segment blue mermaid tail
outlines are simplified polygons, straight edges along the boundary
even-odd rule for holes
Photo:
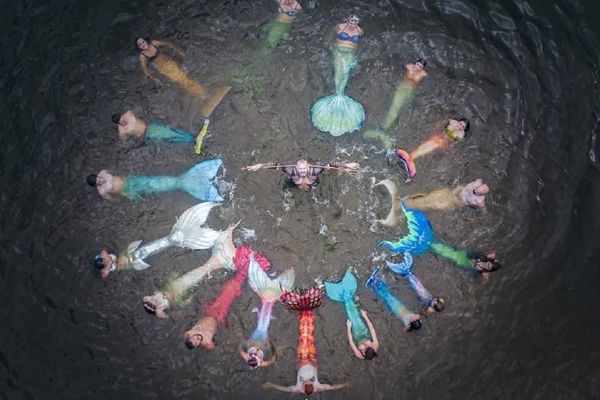
[[[388,267],[394,272],[403,277],[416,293],[419,300],[423,308],[427,309],[432,308],[436,311],[442,311],[444,306],[444,300],[441,298],[433,297],[429,291],[424,286],[418,277],[414,275],[412,267],[413,263],[413,259],[411,253],[404,253],[404,258],[403,262],[398,264],[387,262]]]
[[[156,123],[149,123],[146,134],[145,140],[150,141],[164,141],[174,143],[183,143],[192,142],[196,139],[194,135],[183,130]]]
[[[340,282],[324,282],[326,294],[331,300],[343,303],[347,317],[351,322],[351,332],[354,341],[357,345],[367,340],[372,340],[368,327],[362,317],[355,299],[358,283],[356,278],[349,268]]]
[[[222,202],[224,199],[219,193],[215,183],[216,175],[223,162],[222,158],[213,158],[215,159],[206,160],[196,164],[179,177],[163,176],[126,176],[122,195],[132,200],[140,199],[146,195],[154,193],[159,193],[178,190],[184,191],[201,201],[216,202]]]
[[[406,252],[418,255],[422,254],[430,250],[432,244],[435,240],[435,234],[430,222],[422,211],[407,207],[403,200],[401,203],[403,213],[406,217],[409,233],[398,240],[394,242],[390,241],[383,241],[378,244],[378,247],[383,247],[394,253],[404,253]]]
[[[349,133],[360,129],[365,119],[365,114],[363,106],[355,100],[344,94],[344,91],[352,70],[357,64],[355,51],[353,49],[337,47],[334,50],[335,93],[335,94],[321,98],[311,107],[311,117],[313,125],[322,132],[327,132],[334,136],[339,136],[345,133]]]

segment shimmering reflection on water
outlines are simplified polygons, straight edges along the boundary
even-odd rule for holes
[[[207,150],[226,159],[227,179],[235,183],[234,197],[210,217],[209,225],[220,229],[243,216],[243,227],[256,230],[254,246],[269,256],[278,271],[295,264],[300,285],[309,285],[313,279],[338,277],[351,264],[363,280],[374,265],[374,243],[398,231],[372,227],[371,220],[385,211],[388,201],[384,192],[372,189],[373,180],[401,175],[397,167],[388,165],[375,145],[351,134],[334,140],[314,131],[306,114],[316,98],[331,91],[329,27],[350,12],[360,14],[367,36],[360,48],[358,68],[349,85],[349,94],[364,103],[370,127],[381,120],[405,62],[417,54],[428,57],[430,73],[402,118],[397,132],[404,147],[412,148],[450,116],[465,114],[471,119],[474,135],[467,141],[421,162],[418,179],[400,190],[409,194],[483,177],[493,189],[487,215],[472,210],[430,214],[441,238],[466,248],[497,249],[505,266],[486,286],[430,256],[419,257],[415,268],[430,291],[446,296],[449,307],[416,334],[406,335],[368,291],[360,289],[360,301],[371,315],[382,343],[380,358],[369,364],[353,359],[345,341],[342,307],[328,303],[320,309],[316,333],[322,381],[351,383],[351,389],[322,396],[330,398],[527,398],[600,398],[597,346],[598,306],[594,299],[599,276],[592,258],[599,238],[597,197],[598,45],[588,26],[595,7],[582,2],[476,2],[440,0],[436,1],[360,2],[306,1],[306,11],[293,28],[290,41],[278,48],[263,92],[252,95],[236,89],[214,113]],[[272,2],[205,2],[187,0],[174,3],[107,1],[93,5],[76,2],[21,2],[1,16],[3,135],[1,210],[2,343],[0,353],[2,398],[269,398],[283,397],[259,387],[266,380],[290,385],[295,379],[294,347],[297,333],[295,316],[276,307],[270,333],[276,344],[289,347],[275,366],[250,374],[237,355],[237,346],[253,329],[258,298],[248,290],[232,309],[228,327],[219,333],[217,352],[188,351],[180,336],[199,316],[203,302],[216,296],[226,276],[220,272],[201,286],[192,304],[163,321],[147,317],[140,305],[140,297],[209,258],[206,252],[170,251],[151,259],[153,268],[141,273],[124,273],[103,283],[91,273],[90,257],[101,246],[120,248],[135,239],[149,240],[164,235],[181,212],[194,203],[188,197],[173,193],[136,202],[102,203],[84,183],[85,175],[105,167],[124,173],[177,174],[197,159],[186,146],[118,144],[109,118],[113,112],[133,106],[147,118],[194,131],[200,124],[198,105],[169,84],[156,88],[142,78],[133,48],[133,38],[140,34],[173,40],[186,49],[184,65],[192,76],[221,83],[235,66],[247,62],[264,36],[261,29],[272,17]],[[361,162],[369,171],[357,176],[329,173],[311,193],[288,192],[282,177],[273,172],[239,173],[239,167],[257,161],[292,161],[301,155],[324,162],[336,157]],[[390,280],[393,290],[414,307],[414,294],[402,282]]]

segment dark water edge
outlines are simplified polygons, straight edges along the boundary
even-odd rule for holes
[[[161,100],[162,93],[140,83],[132,56],[117,67],[110,65],[128,54],[122,42],[136,31],[127,25],[129,20],[139,30],[156,9],[166,14],[164,24],[151,29],[176,42],[178,34],[169,24],[186,13],[185,6],[166,3],[104,2],[97,4],[62,2],[13,2],[0,16],[0,80],[2,119],[0,181],[5,189],[0,195],[0,277],[2,285],[0,320],[0,395],[5,399],[86,398],[239,398],[244,395],[259,398],[279,398],[287,396],[263,391],[259,385],[266,380],[293,383],[294,365],[291,352],[274,368],[250,376],[232,350],[253,327],[254,296],[247,293],[232,317],[227,335],[221,331],[224,351],[208,355],[184,349],[178,337],[201,310],[201,301],[176,321],[153,321],[140,314],[138,283],[146,291],[164,282],[158,273],[138,282],[132,277],[118,283],[99,283],[90,272],[89,258],[95,248],[107,242],[114,247],[138,237],[148,239],[167,230],[177,214],[194,202],[167,195],[165,202],[146,201],[117,208],[99,204],[91,192],[80,190],[83,175],[102,164],[105,150],[114,148],[115,140],[104,121],[124,97],[134,105]],[[598,6],[593,2],[556,2],[556,9],[540,1],[528,3],[541,24],[564,30],[564,42],[575,47],[554,60],[551,40],[541,33],[538,57],[523,61],[516,57],[507,61],[520,77],[520,97],[511,100],[524,126],[507,125],[527,133],[509,136],[501,153],[502,172],[495,174],[492,215],[485,220],[494,230],[485,234],[484,243],[502,246],[505,266],[486,289],[471,285],[467,279],[454,278],[456,308],[436,320],[427,321],[429,331],[420,336],[401,337],[384,313],[377,316],[390,355],[369,366],[334,354],[348,352],[344,343],[338,343],[341,311],[330,305],[322,311],[318,334],[322,378],[329,383],[349,373],[353,391],[327,394],[323,398],[391,398],[456,398],[581,399],[600,398],[600,352],[596,343],[600,328],[597,289],[600,283],[595,253],[599,242],[599,168],[590,158],[598,123],[598,33],[591,31]],[[140,149],[118,147],[116,157],[141,161],[158,160],[151,170],[176,172],[183,164],[170,166],[169,154],[184,160],[185,150],[156,147]],[[225,26],[247,12],[268,20],[270,4],[251,7],[245,2],[197,3],[194,11],[204,5]],[[293,316],[279,312],[271,334],[289,346],[295,343],[296,328]],[[197,122],[184,100],[175,102],[179,119],[156,105],[154,113],[192,128]],[[310,150],[312,132],[305,120],[306,133],[293,151]],[[333,141],[317,139],[317,156],[327,158]],[[290,262],[275,245],[263,244],[280,265]],[[297,197],[299,211],[317,213],[309,198]],[[191,257],[173,253],[155,263],[178,260],[180,270]],[[203,298],[213,297],[225,276],[216,276]],[[135,231],[124,232],[121,223],[103,224],[105,217],[135,225]],[[338,11],[332,2],[321,2],[329,20]],[[233,219],[233,210],[227,209],[218,221],[220,228]],[[539,73],[539,81],[524,79],[518,68]],[[477,217],[464,213],[466,227],[475,229]],[[355,86],[367,86],[368,78],[353,77]],[[322,189],[324,197],[338,189],[325,183]],[[249,216],[249,227],[259,226],[259,216]],[[208,54],[216,53],[217,44],[206,44]],[[210,68],[200,65],[198,75],[206,75]],[[112,68],[124,68],[126,73],[112,75]],[[245,159],[231,161],[233,172]],[[544,51],[552,60],[544,70]],[[372,300],[365,299],[371,310],[378,307]],[[242,212],[251,208],[240,199]],[[264,184],[268,176],[249,183]],[[188,43],[188,52],[201,51]],[[436,216],[434,221],[444,223],[445,216]],[[391,350],[394,337],[399,348]],[[218,143],[221,152],[228,143]]]

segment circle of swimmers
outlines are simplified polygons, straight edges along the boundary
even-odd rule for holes
[[[347,384],[324,384],[318,380],[314,309],[322,303],[324,295],[344,306],[346,314],[347,338],[352,353],[359,359],[372,360],[378,355],[379,343],[375,329],[367,313],[356,303],[357,279],[350,268],[339,282],[326,282],[305,291],[294,288],[294,269],[290,268],[274,278],[269,277],[270,263],[266,256],[246,245],[234,246],[231,237],[239,222],[222,231],[212,229],[205,224],[211,209],[224,200],[222,192],[226,186],[217,175],[223,163],[221,157],[198,162],[180,176],[120,176],[105,170],[86,178],[103,198],[110,200],[120,195],[133,201],[150,194],[177,190],[185,192],[201,202],[182,213],[166,236],[144,244],[135,240],[117,255],[104,250],[95,256],[95,265],[104,279],[113,271],[143,270],[149,267],[148,258],[172,246],[196,250],[212,248],[212,255],[205,264],[169,282],[153,294],[143,297],[143,309],[158,317],[167,317],[167,311],[187,304],[193,291],[206,276],[219,268],[231,271],[233,276],[223,284],[220,294],[205,308],[203,317],[182,336],[188,348],[214,349],[217,329],[225,323],[231,305],[241,294],[245,280],[263,303],[257,317],[256,329],[240,347],[240,354],[250,368],[267,367],[276,360],[277,352],[267,336],[273,307],[278,301],[298,313],[297,384],[284,386],[268,382],[263,387],[306,394],[341,388]],[[443,311],[444,299],[431,294],[413,271],[413,256],[431,252],[465,270],[475,271],[485,278],[500,267],[494,253],[470,252],[449,246],[437,238],[423,210],[451,210],[465,206],[484,209],[489,187],[479,179],[461,186],[440,188],[429,193],[400,198],[395,181],[387,179],[375,184],[387,188],[391,198],[391,209],[387,218],[376,221],[385,226],[407,225],[409,233],[399,239],[382,241],[377,245],[393,254],[404,255],[401,263],[386,262],[392,273],[399,275],[413,288],[421,307],[420,313],[413,312],[389,290],[378,266],[365,283],[409,332],[420,329],[422,316]],[[167,79],[200,101],[204,124],[196,135],[180,129],[142,120],[131,111],[113,115],[120,139],[172,142],[194,146],[196,154],[201,154],[211,114],[232,87],[225,85],[207,88],[191,78],[169,54],[183,56],[183,52],[171,42],[139,37],[136,41],[140,65],[145,76],[158,84]],[[310,110],[311,121],[318,130],[337,136],[359,130],[365,119],[363,105],[343,93],[353,70],[357,63],[356,50],[364,34],[357,16],[353,15],[334,27],[335,39],[333,50],[334,94],[319,98]],[[364,139],[377,140],[388,150],[387,155],[399,159],[410,181],[417,173],[415,160],[432,152],[445,149],[465,139],[471,129],[467,118],[451,118],[441,132],[432,135],[411,152],[396,147],[391,133],[402,110],[427,74],[425,59],[417,59],[405,66],[405,75],[396,86],[390,107],[381,124],[363,133]],[[276,16],[270,24],[264,41],[250,64],[233,76],[232,82],[242,87],[256,85],[273,55],[273,51],[279,43],[287,39],[295,19],[304,10],[296,0],[279,0]],[[299,190],[310,190],[323,172],[330,170],[360,171],[359,163],[332,161],[326,164],[312,164],[302,159],[292,165],[268,162],[247,166],[241,170],[275,169],[284,172]]]

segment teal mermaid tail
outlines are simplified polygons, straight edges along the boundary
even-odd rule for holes
[[[430,222],[422,211],[407,207],[404,201],[401,202],[402,209],[407,221],[409,233],[398,240],[394,242],[390,241],[383,241],[378,244],[378,247],[383,247],[394,253],[403,253],[407,252],[418,255],[422,254],[430,250],[432,244],[435,240],[435,235]]]
[[[195,136],[192,134],[180,129],[174,128],[156,123],[149,123],[146,134],[145,140],[150,141],[164,141],[174,143],[181,143],[194,142]]]
[[[283,272],[276,278],[272,279],[262,270],[257,262],[251,256],[248,281],[251,288],[262,300],[272,302],[279,298],[283,293],[292,290],[295,278],[294,268],[290,268]]]
[[[349,133],[360,129],[365,119],[365,114],[363,106],[355,100],[344,94],[345,89],[352,70],[357,64],[355,51],[351,49],[336,47],[334,51],[335,94],[321,98],[315,103],[311,109],[311,118],[314,126],[322,132],[327,132],[334,136],[339,136],[345,133]]]
[[[358,283],[356,278],[349,268],[340,282],[324,282],[325,290],[327,295],[331,300],[343,303],[344,305],[347,317],[352,322],[351,331],[353,339],[356,344],[372,339],[368,328],[362,317],[357,304],[355,300]]]
[[[196,164],[179,177],[163,176],[126,176],[122,195],[132,200],[140,199],[146,195],[154,193],[159,193],[178,190],[183,190],[200,201],[221,202],[225,199],[219,193],[214,183],[217,173],[223,162],[222,158],[213,158],[215,159],[206,160]]]

